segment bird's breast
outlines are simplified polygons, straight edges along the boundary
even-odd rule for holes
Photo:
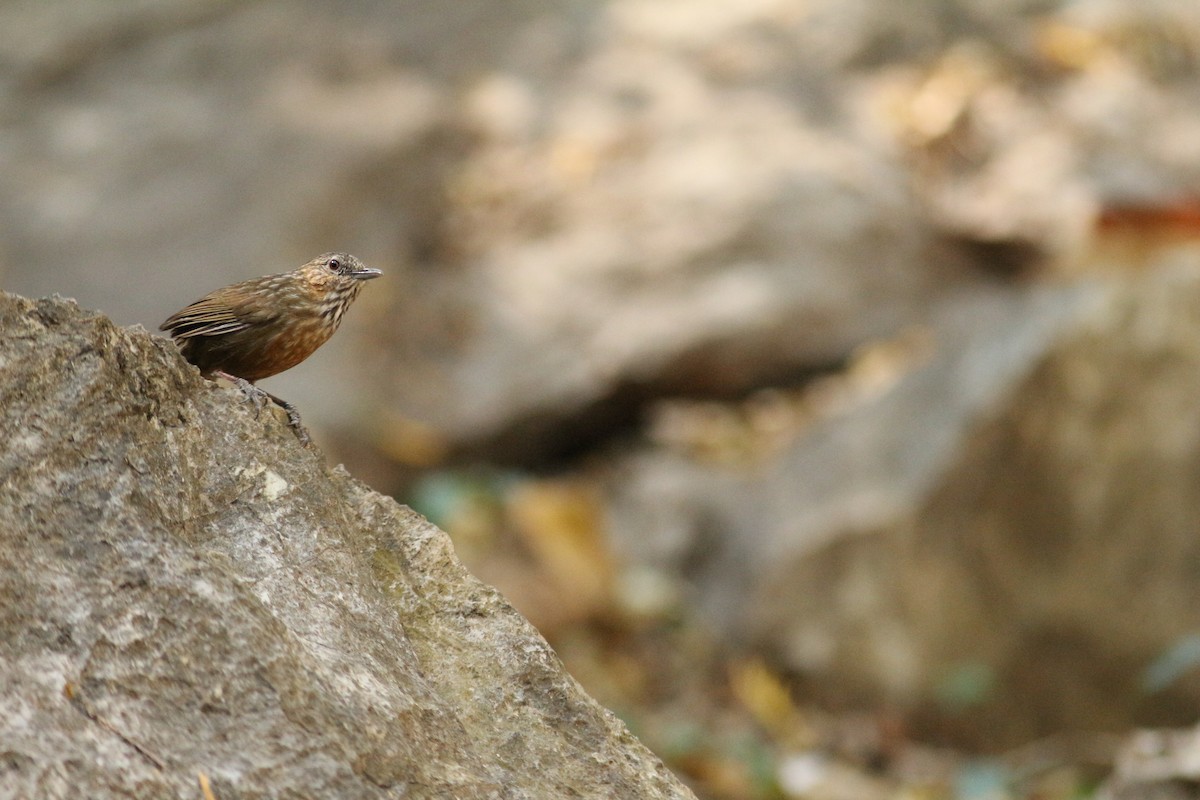
[[[356,281],[350,285],[337,287],[327,292],[319,304],[319,317],[334,330],[338,327],[345,312],[356,297],[362,285]]]
[[[272,342],[269,349],[274,353],[278,363],[278,373],[291,368],[306,359],[332,336],[336,328],[319,317],[307,316],[293,319],[272,337]]]

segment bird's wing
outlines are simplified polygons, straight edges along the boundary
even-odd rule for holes
[[[215,336],[243,330],[251,326],[248,321],[238,316],[235,308],[224,298],[208,296],[174,314],[160,325],[160,330],[168,331],[174,339],[184,339],[199,336]]]

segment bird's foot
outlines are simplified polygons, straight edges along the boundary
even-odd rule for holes
[[[256,419],[268,401],[273,402],[284,410],[287,416],[289,425],[294,431],[302,445],[307,446],[312,442],[310,436],[303,425],[298,410],[290,403],[258,387],[244,379],[222,371],[214,371],[216,375],[232,382],[243,394],[246,400],[254,405]]]
[[[284,410],[287,414],[289,426],[293,429],[297,437],[303,446],[309,446],[311,439],[306,429],[302,424],[300,415],[297,409],[290,403],[272,395],[266,395]]]
[[[254,407],[255,416],[257,419],[261,411],[272,398],[270,394],[243,378],[221,371],[215,371],[214,374],[229,381],[242,392],[244,399]]]

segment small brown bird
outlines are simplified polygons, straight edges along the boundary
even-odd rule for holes
[[[232,382],[260,409],[269,399],[284,409],[301,442],[309,442],[296,409],[289,403],[253,385],[255,381],[280,373],[302,362],[331,337],[365,281],[382,275],[380,270],[366,267],[355,257],[345,253],[325,253],[294,271],[252,279],[218,289],[171,316],[159,327],[174,339],[186,360],[198,367],[205,377],[219,376]]]

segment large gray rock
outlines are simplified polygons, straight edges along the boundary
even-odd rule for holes
[[[773,653],[822,697],[895,705],[935,729],[981,745],[999,746],[1056,730],[1186,722],[1200,699],[1200,675],[1181,667],[1171,680],[1146,683],[1145,670],[1200,624],[1200,597],[1193,566],[1200,562],[1200,491],[1200,281],[1192,264],[1125,282],[1053,289],[964,301],[934,323],[935,354],[882,395],[870,395],[815,423],[780,456],[757,466],[750,477],[662,452],[648,452],[630,462],[616,483],[614,529],[634,557],[684,571],[697,588],[696,604],[734,636]]]
[[[256,414],[236,393],[201,379],[169,343],[57,299],[33,302],[0,293],[0,798],[200,797],[197,772],[207,777],[217,797],[490,798],[611,797],[686,798],[692,795],[615,718],[583,693],[542,638],[493,590],[471,578],[456,560],[447,537],[422,518],[325,464],[319,452],[304,449],[272,409]]]

